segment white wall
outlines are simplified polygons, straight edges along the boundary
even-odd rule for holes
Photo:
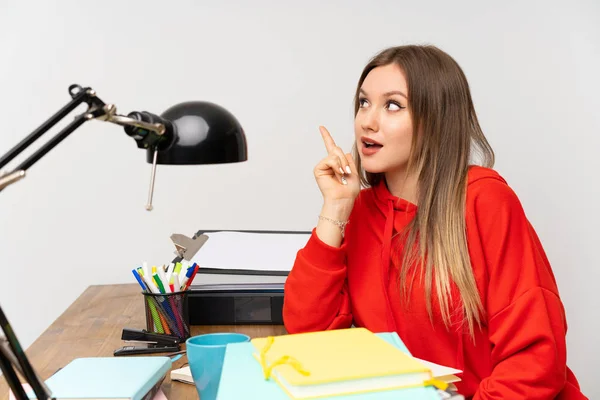
[[[434,2],[334,1],[319,5],[317,1],[289,2],[273,1],[159,1],[97,2],[43,1],[2,2],[0,6],[0,154],[5,152],[68,101],[67,87],[73,83],[92,86],[104,101],[116,104],[121,112],[147,110],[159,113],[179,101],[199,99],[218,102],[236,115],[247,131],[250,160],[245,164],[188,168],[158,167],[154,212],[144,211],[150,172],[144,153],[116,126],[94,121],[81,128],[31,169],[26,179],[0,193],[0,263],[3,276],[0,302],[26,347],[90,284],[133,282],[130,270],[144,260],[161,264],[171,259],[174,248],[169,238],[172,232],[191,234],[198,229],[312,229],[320,206],[320,195],[311,175],[314,164],[325,154],[317,127],[324,124],[348,150],[352,136],[352,93],[362,67],[382,47],[415,42],[436,44],[459,60],[469,79],[481,122],[498,155],[497,167],[518,193],[547,250],[557,278],[568,317],[569,362],[590,398],[599,397],[595,370],[584,368],[600,356],[597,284],[600,280],[599,229],[600,116],[598,99],[600,62],[600,7],[598,1],[556,1],[504,2],[498,7],[475,1]]]

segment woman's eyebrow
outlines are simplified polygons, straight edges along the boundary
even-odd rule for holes
[[[390,91],[383,94],[384,97],[389,97],[393,95],[400,95],[406,99],[407,99],[407,97],[403,92],[398,90],[393,90],[395,91]],[[361,88],[359,92],[364,95],[368,97],[368,96],[365,90]]]

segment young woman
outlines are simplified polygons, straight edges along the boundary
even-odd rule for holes
[[[284,323],[290,333],[362,326],[374,332],[397,332],[414,356],[463,370],[458,392],[472,399],[585,399],[571,370],[566,366],[566,318],[553,273],[536,233],[529,222],[516,195],[498,173],[491,169],[495,156],[478,123],[467,81],[459,65],[448,55],[434,46],[412,46],[388,48],[372,59],[360,76],[355,99],[355,154],[344,154],[323,126],[321,132],[328,154],[313,170],[324,200],[318,222],[306,246],[300,250],[285,286]],[[476,154],[481,158],[479,167],[472,160]]]

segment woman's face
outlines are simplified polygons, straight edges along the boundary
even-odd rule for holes
[[[407,83],[403,72],[395,63],[384,66],[378,67],[370,71],[360,88],[359,103],[359,109],[355,118],[355,139],[362,166],[368,173],[400,173],[404,171],[408,163],[412,140],[413,130],[412,118],[408,108],[408,98]]]

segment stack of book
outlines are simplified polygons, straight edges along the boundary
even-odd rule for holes
[[[248,393],[254,393],[256,397],[265,400],[309,399],[332,398],[339,400],[404,400],[440,400],[440,393],[452,387],[454,382],[461,381],[458,376],[462,371],[413,357],[396,333],[372,333],[362,327],[337,330],[296,334],[254,339],[249,343],[236,343],[227,346],[217,400],[236,400],[242,398]],[[171,380],[194,383],[188,366],[171,372]]]

